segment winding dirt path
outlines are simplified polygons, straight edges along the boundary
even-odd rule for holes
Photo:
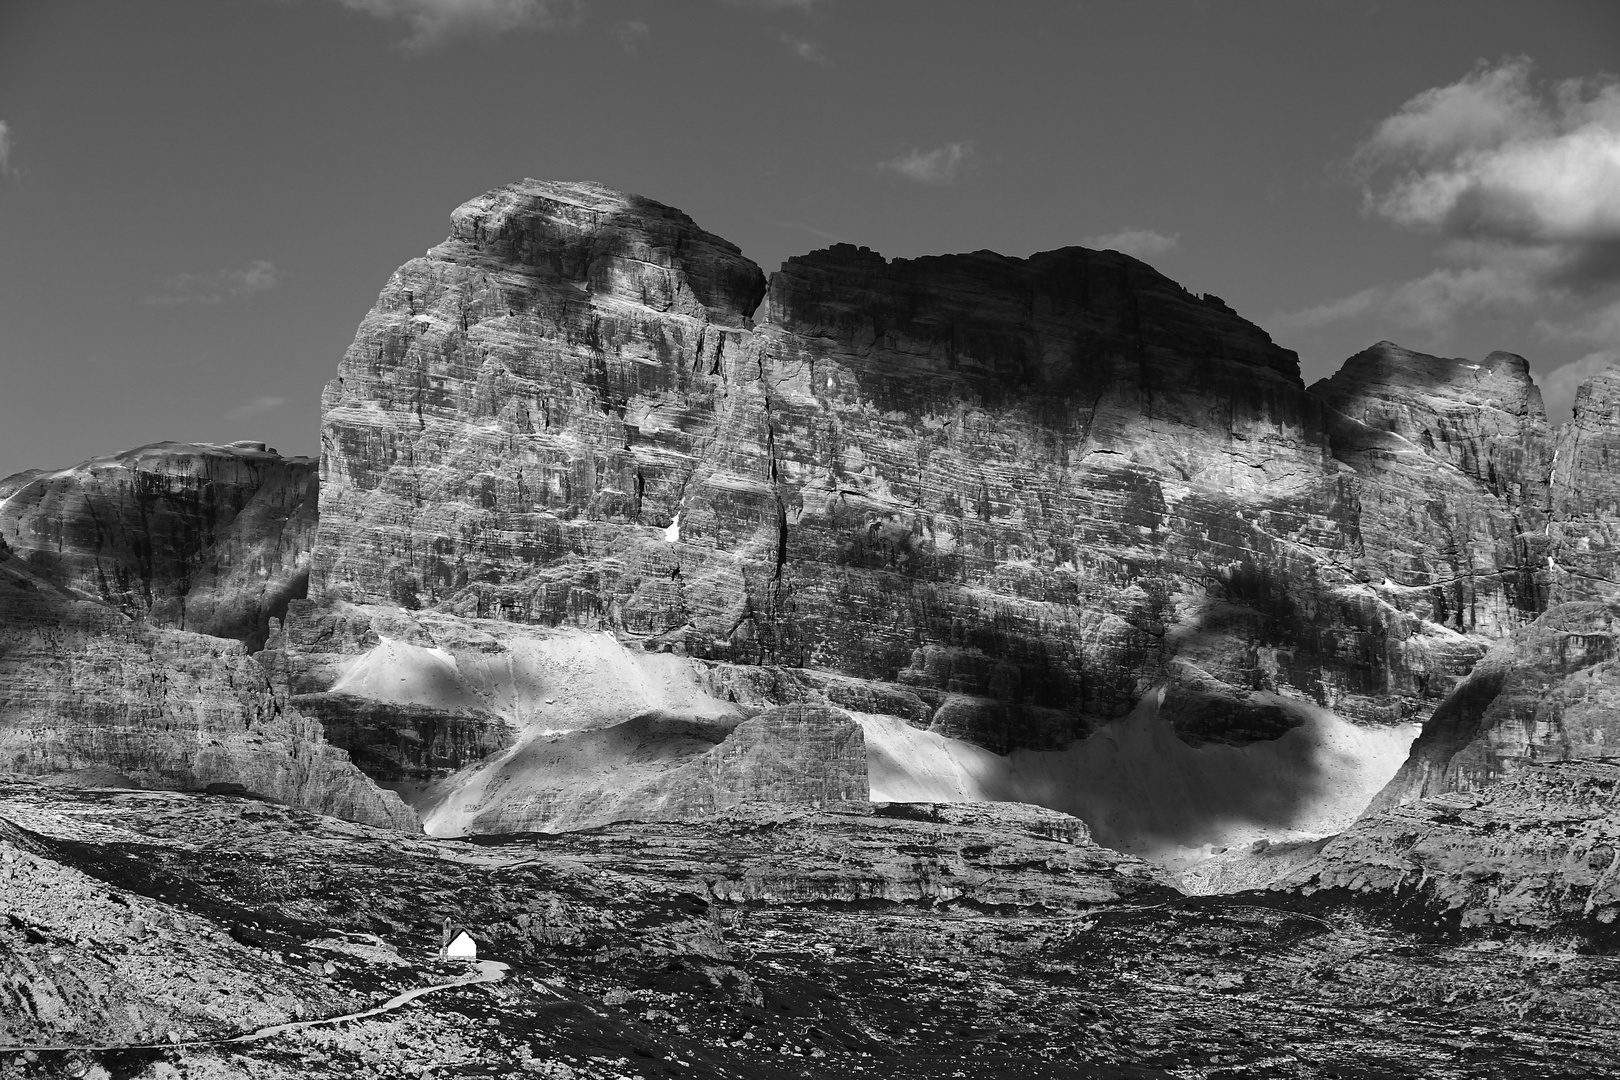
[[[494,961],[475,961],[479,973],[447,983],[415,988],[404,992],[371,1009],[343,1015],[306,1021],[298,1021],[275,1025],[227,1039],[182,1043],[177,1045],[221,1045],[247,1043],[300,1029],[367,1018],[394,1010],[429,993],[461,986],[497,982],[503,979],[509,969],[507,964]]]
[[[229,1038],[108,1045],[69,1044],[0,1046],[1,1053],[80,1051],[110,1051],[134,1049],[213,1046],[250,1043],[301,1029],[334,1024],[371,1017],[395,1010],[425,995],[456,987],[497,982],[505,978],[510,966],[496,961],[476,961],[477,972],[450,982],[414,988],[404,992],[373,1008],[343,1015],[274,1025]]]

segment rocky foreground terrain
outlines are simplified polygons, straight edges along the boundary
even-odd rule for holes
[[[1082,822],[1030,806],[878,804],[853,813],[755,806],[699,822],[608,826],[564,834],[436,840],[351,824],[251,798],[119,790],[71,791],[24,782],[0,786],[0,1075],[127,1077],[483,1076],[608,1077],[1598,1077],[1620,1070],[1620,963],[1607,950],[1605,913],[1615,912],[1612,860],[1619,765],[1589,762],[1530,770],[1489,798],[1443,797],[1367,823],[1328,845],[1315,869],[1273,889],[1216,897],[1184,897],[1158,868],[1093,844]],[[299,1027],[245,1043],[225,1040],[271,1027],[363,1012],[410,988],[451,984],[470,970],[435,958],[444,918],[468,927],[485,957],[509,965],[500,981],[453,986],[376,1016]],[[1399,838],[1423,820],[1445,820],[1445,839],[1418,853]]]

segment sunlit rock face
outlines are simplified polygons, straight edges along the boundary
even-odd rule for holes
[[[305,595],[317,513],[316,463],[310,458],[284,458],[260,443],[210,444],[157,443],[62,470],[32,470],[0,480],[0,540],[32,571],[72,593],[103,602],[147,624],[244,641],[253,649],[265,642],[270,620],[282,616],[288,600]]]
[[[1256,693],[1297,694],[1363,723],[1419,718],[1483,650],[1483,638],[1534,616],[1535,595],[1495,585],[1488,614],[1464,619],[1429,596],[1433,566],[1403,555],[1413,542],[1391,513],[1367,530],[1362,504],[1394,501],[1391,469],[1343,433],[1373,429],[1304,391],[1294,357],[1216,298],[1195,296],[1129,256],[1070,247],[1019,260],[988,253],[894,261],[846,244],[791,260],[769,282],[734,248],[668,207],[592,185],[525,181],[474,200],[455,212],[451,239],[398,271],[361,327],[325,397],[321,523],[314,600],[419,609],[542,626],[605,628],[643,646],[719,663],[829,671],[908,696],[912,722],[998,750],[1059,747],[1128,712],[1150,688],[1171,683],[1178,727],[1193,742],[1275,738],[1291,721]],[[1406,472],[1445,471],[1438,492],[1469,484],[1473,509],[1451,531],[1482,530],[1465,556],[1499,578],[1521,563],[1513,548],[1523,487],[1482,488],[1467,470],[1518,465],[1456,450],[1458,440],[1490,443],[1494,431],[1458,421],[1436,445],[1412,442]],[[1509,373],[1479,389],[1524,426],[1525,457],[1541,452],[1533,387]],[[1407,592],[1379,591],[1386,574]]]
[[[1374,810],[1445,792],[1483,790],[1535,762],[1616,756],[1620,743],[1620,604],[1613,598],[1607,601],[1574,601],[1556,606],[1532,624],[1496,644],[1428,720],[1401,769],[1372,803]]]
[[[1545,565],[1552,442],[1540,396],[1522,356],[1496,351],[1479,363],[1418,354],[1385,341],[1350,358],[1335,375],[1311,388],[1335,411],[1334,451],[1358,475],[1358,527],[1364,554],[1360,567],[1387,603],[1460,633],[1497,638],[1535,617],[1545,606],[1547,591],[1536,575]]]
[[[472,201],[455,212],[450,240],[399,269],[362,325],[323,401],[323,524],[316,556],[316,589],[321,595],[533,622],[623,625],[629,631],[661,635],[684,625],[681,546],[665,543],[664,531],[725,420],[740,410],[732,392],[748,338],[746,323],[764,290],[763,274],[732,245],[703,232],[679,211],[594,186],[526,183]],[[754,529],[733,513],[737,555],[715,561],[714,602],[744,596],[745,556],[775,552],[775,509]]]
[[[1571,421],[1560,429],[1552,476],[1551,522],[1548,531],[1553,543],[1548,568],[1553,601],[1609,599],[1620,595],[1620,369],[1608,368],[1579,387]]]
[[[1500,640],[1431,716],[1405,765],[1373,803],[1375,808],[1386,808],[1444,792],[1481,790],[1518,773],[1527,764],[1554,760],[1606,758],[1620,751],[1620,577],[1617,482],[1620,477],[1620,372],[1610,368],[1579,388],[1573,420],[1558,431],[1548,490],[1546,523],[1533,548],[1543,560],[1536,572],[1539,590],[1553,603],[1537,620]]]
[[[524,756],[533,742],[658,714],[736,723],[767,708],[807,702],[883,717],[995,754],[1058,751],[1103,730],[1145,747],[1124,719],[1153,692],[1156,718],[1193,749],[1277,740],[1315,707],[1392,731],[1425,717],[1495,640],[1532,621],[1545,607],[1552,441],[1525,361],[1500,352],[1475,365],[1378,344],[1308,391],[1293,356],[1215,297],[1193,295],[1133,257],[1069,247],[1017,260],[988,252],[897,261],[844,244],[789,260],[769,281],[734,248],[669,207],[595,185],[525,181],[475,199],[454,212],[451,238],[393,275],[324,394],[321,520],[309,601],[298,601],[264,661],[367,760],[366,742],[392,714],[417,733],[383,755],[413,783],[445,785],[454,769]],[[598,666],[578,678],[595,689],[590,721],[538,705],[540,690],[571,679],[556,634],[602,632],[628,652],[680,658],[678,709]],[[417,620],[411,640],[453,662],[469,690],[453,700],[356,690],[357,671],[388,659],[398,618]],[[442,785],[419,804],[447,805]]]

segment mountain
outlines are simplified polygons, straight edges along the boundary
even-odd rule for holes
[[[1608,598],[1610,376],[1584,389],[1574,424],[1551,432],[1524,358],[1495,352],[1479,363],[1424,355],[1381,341],[1307,389],[1294,356],[1216,297],[1194,295],[1130,255],[1069,247],[1017,259],[986,252],[895,261],[843,243],[790,260],[771,277],[675,208],[592,184],[524,180],[458,207],[447,240],[392,275],[324,392],[320,468],[255,447],[154,446],[58,473],[21,474],[0,484],[0,532],[11,565],[96,624],[70,643],[33,631],[61,614],[10,605],[2,672],[32,666],[0,713],[14,771],[99,768],[173,787],[227,776],[176,749],[142,763],[146,742],[217,740],[225,721],[175,713],[162,693],[72,662],[100,634],[149,659],[213,649],[196,694],[293,725],[274,752],[320,761],[349,779],[252,781],[303,805],[342,805],[369,820],[413,811],[435,833],[575,828],[628,817],[685,817],[753,799],[1032,802],[1083,817],[1104,844],[1166,858],[1264,839],[1314,838],[1347,826],[1387,781],[1386,802],[1463,786],[1478,746],[1517,746],[1510,722],[1469,712],[1565,622]],[[57,714],[74,753],[46,750],[28,725]]]
[[[1415,728],[1490,646],[1544,610],[1551,435],[1525,360],[1499,352],[1480,364],[1418,355],[1386,342],[1353,357],[1335,377],[1307,390],[1293,355],[1214,296],[1195,296],[1130,256],[1071,247],[1016,260],[988,252],[897,261],[844,244],[790,260],[768,280],[732,246],[670,207],[594,185],[523,181],[464,204],[446,242],[395,272],[323,396],[323,482],[311,587],[267,652],[291,692],[338,727],[354,716],[356,760],[390,739],[376,713],[409,714],[413,748],[452,731],[486,733],[388,774],[439,829],[556,826],[555,810],[514,817],[527,789],[598,804],[616,769],[599,736],[655,771],[720,745],[725,726],[770,706],[816,702],[846,711],[863,729],[875,797],[1022,799],[1089,816],[1107,843],[1153,851],[1343,826],[1395,769]],[[695,740],[648,735],[647,715],[715,733]]]

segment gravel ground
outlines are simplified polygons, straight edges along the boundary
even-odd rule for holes
[[[1057,815],[1025,808],[879,807],[874,814],[755,813],[698,824],[628,824],[569,834],[456,841],[400,836],[249,799],[57,789],[0,783],[0,911],[0,1078],[70,1075],[106,1078],[534,1076],[584,1080],[672,1077],[1126,1077],[1443,1078],[1609,1076],[1620,1072],[1620,963],[1556,932],[1438,930],[1376,896],[1182,896],[1150,865],[1094,845]],[[434,957],[444,918],[467,925],[487,957],[512,965],[504,981],[443,990],[383,1016],[299,1030],[245,1046],[207,1043],[272,1023],[339,1015],[466,972]],[[50,1045],[93,1045],[101,1050],[25,1050]]]

